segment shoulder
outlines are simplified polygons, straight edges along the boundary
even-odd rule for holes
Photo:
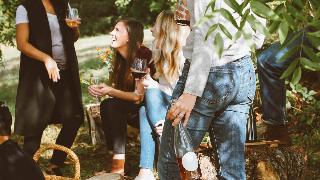
[[[137,53],[136,57],[137,55],[137,57],[147,59],[149,61],[151,60],[152,56],[152,51],[148,48],[146,46],[142,46],[138,49]]]
[[[17,7],[16,14],[16,24],[24,23],[28,23],[29,22],[28,18],[28,14],[26,9],[24,5],[20,5]]]
[[[18,13],[21,14],[26,14],[27,12],[26,7],[25,9],[25,5],[21,4],[17,7],[16,13],[17,11],[17,15]]]

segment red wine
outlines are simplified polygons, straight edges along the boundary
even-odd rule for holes
[[[134,78],[138,78],[139,79],[145,76],[147,73],[146,71],[139,71],[132,69],[131,68],[131,72]]]
[[[177,19],[176,21],[178,25],[185,26],[190,26],[190,22],[191,21],[187,20],[179,19],[181,20]]]

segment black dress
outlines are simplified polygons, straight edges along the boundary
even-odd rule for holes
[[[54,83],[50,80],[47,72],[44,63],[29,57],[21,52],[20,70],[19,73],[19,82],[17,92],[16,103],[15,124],[14,133],[24,136],[32,136],[41,134],[48,124],[53,123],[65,123],[62,121],[68,121],[68,123],[81,124],[84,120],[78,64],[74,44],[74,31],[66,25],[65,19],[67,10],[67,0],[51,0],[57,16],[62,36],[66,57],[66,62],[67,70],[61,73],[63,79],[58,83]],[[29,43],[41,51],[52,56],[52,48],[51,33],[46,11],[41,0],[25,0],[22,4],[27,11],[29,23]],[[72,107],[72,112],[70,116],[70,107]]]

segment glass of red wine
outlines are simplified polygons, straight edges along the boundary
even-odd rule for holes
[[[136,83],[135,89],[137,92],[137,81],[139,81],[139,79],[143,78],[147,73],[148,72],[147,59],[141,58],[135,58],[131,66],[131,71],[132,75],[135,79]]]

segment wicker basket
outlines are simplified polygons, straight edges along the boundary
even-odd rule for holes
[[[68,157],[69,155],[72,162],[73,162],[75,171],[74,176],[73,178],[50,175],[44,174],[46,180],[80,180],[80,163],[78,158],[76,154],[71,150],[63,146],[54,144],[47,144],[43,146],[35,153],[35,154],[33,158],[36,162],[38,161],[42,153],[48,150],[52,149],[62,151],[66,153],[67,153]]]

